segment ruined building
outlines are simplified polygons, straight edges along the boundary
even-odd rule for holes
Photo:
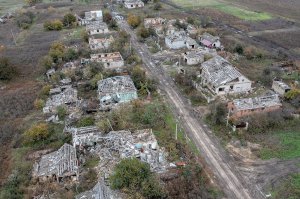
[[[48,154],[41,157],[40,161],[34,164],[33,173],[33,177],[38,179],[42,181],[50,180],[55,180],[60,181],[62,178],[69,177],[73,180],[77,180],[78,179],[79,171],[77,158],[76,153],[76,149],[72,146],[68,144],[64,144],[61,148],[54,152]]]
[[[135,87],[133,82],[129,76],[117,76],[109,78],[102,80],[101,79],[98,83],[98,94],[100,102],[100,107],[110,106],[119,103],[123,103],[131,101],[138,98],[137,94],[137,90]]]
[[[274,111],[281,109],[282,105],[277,94],[273,94],[275,95],[259,96],[261,97],[249,98],[240,99],[232,100],[234,101],[228,103],[229,118],[236,119],[253,114],[258,113],[262,113]]]
[[[91,54],[91,62],[95,62],[103,64],[104,67],[108,69],[114,69],[119,68],[124,66],[124,61],[120,53],[118,52],[115,52],[111,53],[105,53]]]
[[[225,59],[220,56],[216,56],[207,61],[202,63],[202,66],[200,74],[201,78],[201,83],[202,87],[206,87],[215,95],[234,94],[247,92],[251,90],[251,81],[243,75]]]

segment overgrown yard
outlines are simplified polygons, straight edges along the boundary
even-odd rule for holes
[[[269,159],[273,158],[286,159],[290,159],[300,157],[300,131],[296,131],[294,132],[280,132],[273,135],[274,139],[278,140],[278,144],[274,146],[265,147],[261,150],[259,154],[262,159]]]
[[[229,3],[222,2],[217,0],[171,0],[174,2],[179,5],[187,8],[206,7],[212,8],[232,15],[240,19],[245,20],[253,21],[260,20],[267,20],[272,18],[272,17],[269,13],[252,11],[242,8],[236,6]]]

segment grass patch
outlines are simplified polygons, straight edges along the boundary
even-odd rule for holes
[[[96,167],[99,163],[99,159],[100,160],[98,156],[92,156],[88,157],[83,166],[85,168],[92,168]]]
[[[294,199],[300,198],[300,173],[292,175],[285,180],[281,185],[281,186],[272,191],[272,198],[279,199],[279,198]]]
[[[176,4],[186,8],[208,7],[211,8],[216,9],[223,12],[234,16],[239,18],[239,19],[252,21],[263,20],[267,20],[272,18],[273,17],[269,14],[265,12],[257,12],[244,9],[228,4],[214,0],[171,0]]]
[[[17,9],[22,7],[25,3],[25,1],[23,0],[0,0],[0,15],[5,14],[8,12],[11,12]]]
[[[275,137],[279,139],[280,140],[279,147],[278,145],[275,149],[273,148],[263,148],[260,152],[260,157],[263,159],[279,158],[280,159],[290,159],[300,157],[300,131],[295,131],[297,132],[284,132],[276,134]]]

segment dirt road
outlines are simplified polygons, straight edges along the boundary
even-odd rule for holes
[[[233,158],[229,156],[227,152],[223,149],[219,142],[218,142],[208,135],[209,131],[205,126],[195,119],[192,113],[192,109],[185,98],[180,95],[172,79],[168,75],[164,73],[163,69],[155,65],[152,61],[152,56],[147,48],[144,44],[140,44],[135,34],[125,21],[119,21],[118,23],[121,28],[131,35],[131,41],[132,45],[137,51],[146,66],[147,72],[158,80],[160,89],[166,93],[173,110],[183,125],[190,139],[192,139],[201,152],[210,168],[214,174],[212,178],[216,180],[226,194],[227,198],[234,199],[256,199],[265,198],[263,193],[259,189],[258,187],[254,187],[251,183],[246,181],[240,174],[234,163]]]

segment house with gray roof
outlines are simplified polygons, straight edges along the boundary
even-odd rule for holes
[[[202,87],[207,87],[213,94],[218,95],[231,94],[235,94],[249,92],[251,89],[251,81],[243,75],[225,59],[218,55],[207,61],[202,63],[202,67],[200,73],[201,79],[201,83]]]

